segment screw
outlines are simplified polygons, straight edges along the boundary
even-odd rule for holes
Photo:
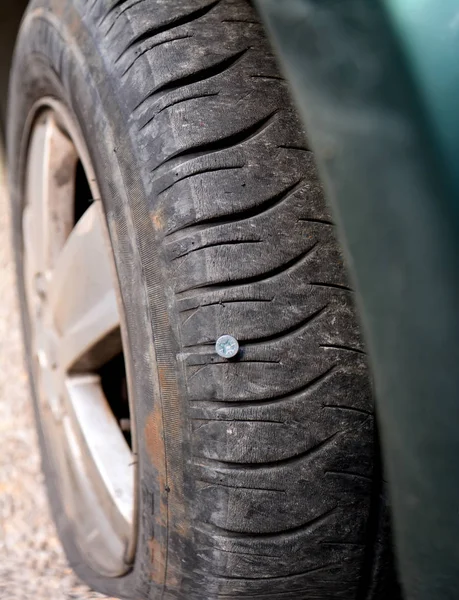
[[[218,355],[224,358],[228,359],[232,358],[236,356],[239,350],[239,344],[237,340],[233,336],[225,334],[218,338],[216,342],[215,348]]]

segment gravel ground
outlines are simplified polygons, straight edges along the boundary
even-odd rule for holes
[[[23,364],[23,354],[15,287],[12,253],[10,246],[10,229],[9,210],[4,189],[4,179],[0,164],[0,416],[0,600],[7,600],[91,600],[107,598],[90,590],[82,584],[68,567],[52,522],[50,518],[41,470],[33,419],[33,415],[26,374]]]

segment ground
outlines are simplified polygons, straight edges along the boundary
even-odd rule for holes
[[[15,281],[10,239],[10,219],[3,174],[0,169],[0,600],[97,600],[105,597],[90,590],[82,584],[68,567],[54,527],[50,518],[41,470],[33,419],[33,414],[24,363],[15,286]]]

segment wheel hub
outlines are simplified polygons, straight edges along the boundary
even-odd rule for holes
[[[25,202],[23,217],[24,261],[24,281],[30,320],[30,343],[34,366],[34,380],[39,409],[40,424],[57,474],[58,486],[66,510],[75,527],[75,538],[83,553],[89,556],[103,575],[118,576],[126,572],[133,557],[135,546],[135,461],[115,415],[103,391],[99,371],[108,362],[123,351],[124,321],[113,256],[99,192],[85,146],[77,127],[64,107],[53,100],[39,107],[31,130],[27,164]],[[82,216],[74,223],[76,195],[75,172],[80,160],[93,196]],[[65,162],[68,178],[56,177]]]

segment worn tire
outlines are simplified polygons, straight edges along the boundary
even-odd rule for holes
[[[95,168],[105,205],[125,307],[134,369],[141,500],[137,553],[130,574],[120,578],[102,578],[85,561],[72,541],[72,526],[66,520],[43,441],[45,467],[55,517],[68,556],[77,573],[97,589],[121,597],[203,600],[230,598],[270,599],[303,598],[322,600],[396,597],[385,530],[386,520],[376,455],[372,398],[365,355],[343,262],[307,142],[255,12],[245,0],[41,0],[32,2],[22,26],[15,55],[10,94],[8,148],[16,234],[20,229],[23,165],[23,133],[31,107],[42,96],[55,96],[67,105],[82,128]],[[215,339],[229,332],[242,344],[238,358],[227,362],[214,352]]]

